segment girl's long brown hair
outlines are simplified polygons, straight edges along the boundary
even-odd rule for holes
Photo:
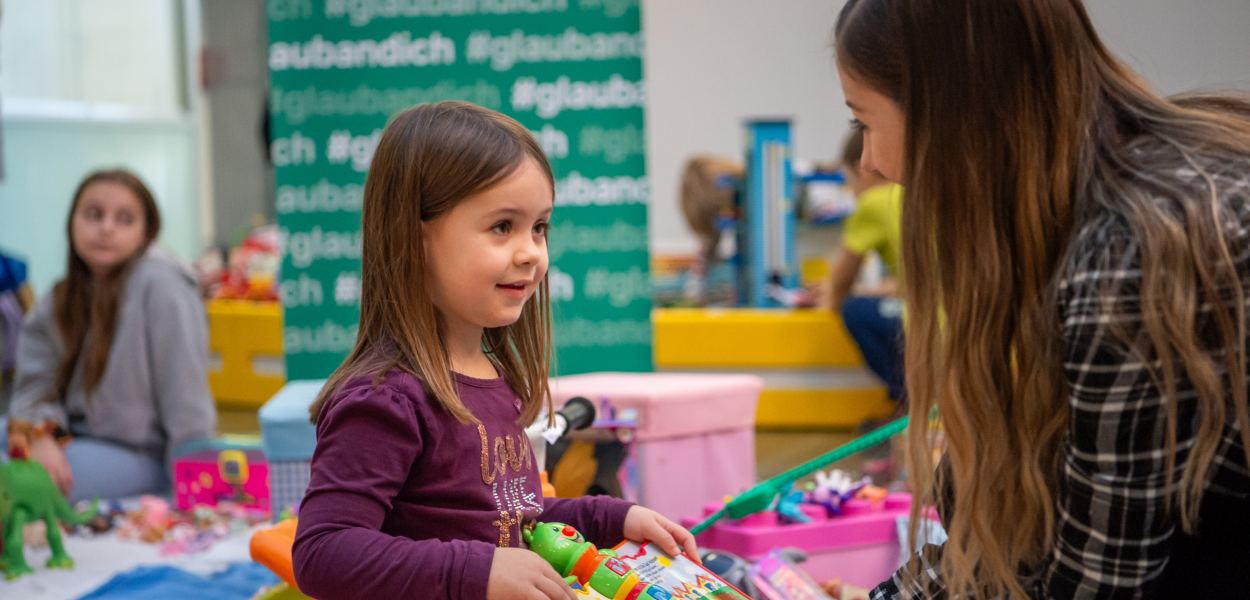
[[[458,394],[443,338],[444,325],[429,294],[423,239],[426,224],[451,210],[461,201],[502,181],[528,158],[540,166],[549,181],[555,182],[547,159],[530,132],[510,117],[469,103],[452,101],[415,106],[395,116],[385,128],[372,162],[364,189],[361,316],[355,348],[328,380],[310,412],[315,422],[326,402],[343,383],[368,375],[376,381],[392,368],[417,376],[439,404],[463,423],[475,423],[478,419],[464,406]],[[532,300],[526,303],[517,323],[484,331],[483,347],[522,402],[521,423],[529,424],[550,400],[547,378],[551,359],[551,323],[548,284],[545,276]]]
[[[906,379],[912,424],[908,439],[911,486],[930,493],[948,486],[954,498],[942,570],[952,596],[1025,595],[1017,581],[1020,565],[1037,565],[1053,550],[1061,452],[1069,424],[1057,287],[1076,230],[1097,211],[1125,222],[1140,243],[1142,322],[1155,356],[1145,357],[1166,397],[1168,464],[1176,464],[1177,378],[1191,381],[1199,401],[1196,440],[1178,481],[1177,504],[1183,529],[1193,532],[1203,491],[1223,428],[1235,417],[1250,461],[1250,420],[1247,416],[1244,289],[1229,249],[1228,215],[1213,169],[1250,172],[1250,102],[1234,96],[1160,97],[1106,50],[1079,0],[849,0],[838,20],[836,50],[841,68],[899,104],[906,122],[903,226],[903,292],[910,312],[905,344]],[[936,406],[947,443],[949,470],[935,471],[929,449],[929,417]],[[1212,299],[1207,341],[1195,328],[1203,301]],[[1192,185],[1172,175],[1185,167],[1201,174]],[[915,503],[912,522],[918,523],[923,503]]]
[[[82,375],[84,388],[88,401],[104,375],[115,331],[122,290],[134,261],[143,255],[146,249],[159,233],[161,225],[159,210],[151,192],[135,174],[123,169],[94,171],[82,180],[75,191],[66,224],[66,238],[68,242],[66,277],[53,288],[53,315],[66,349],[56,370],[54,383],[46,402],[64,402],[80,358],[85,353]],[[139,201],[143,212],[145,241],[134,256],[108,273],[94,278],[87,264],[75,251],[72,238],[74,215],[86,189],[96,182],[112,182],[126,187]],[[85,340],[90,340],[90,346],[85,346]]]

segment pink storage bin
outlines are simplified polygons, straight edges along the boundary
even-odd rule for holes
[[[820,507],[804,506],[803,511],[814,520],[806,524],[781,524],[775,511],[766,511],[737,521],[721,520],[697,537],[700,546],[733,553],[752,561],[762,559],[772,548],[797,547],[809,554],[808,560],[800,565],[815,581],[822,582],[837,577],[852,585],[870,588],[889,578],[900,566],[900,545],[897,528],[898,517],[909,517],[911,502],[910,494],[890,494],[879,508],[865,501],[853,500],[845,504],[841,515],[828,517]],[[704,507],[702,514],[705,518],[720,508],[721,503],[711,503]],[[682,518],[683,526],[692,527],[702,518]]]
[[[718,501],[755,483],[754,427],[756,406],[762,386],[761,378],[751,375],[723,374],[628,373],[596,373],[553,378],[550,386],[557,407],[574,396],[584,396],[597,405],[607,404],[616,414],[616,419],[632,422],[632,449],[636,475],[636,501],[673,519],[696,513],[709,501]],[[601,409],[600,420],[608,418]]]

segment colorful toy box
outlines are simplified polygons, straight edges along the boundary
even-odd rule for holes
[[[257,448],[252,449],[232,448],[227,447],[196,450],[176,458],[173,462],[175,507],[180,510],[192,510],[196,505],[216,506],[219,501],[232,501],[244,507],[266,511],[270,510],[269,468],[263,453]]]
[[[628,414],[632,425],[629,432],[634,468],[633,499],[673,519],[697,513],[705,503],[738,491],[755,483],[754,415],[762,384],[757,376],[731,374],[620,373],[596,373],[555,378],[550,383],[556,406],[575,396],[584,396],[597,404],[610,406],[618,416]]]
[[[781,524],[776,511],[767,511],[736,521],[720,521],[696,537],[700,546],[733,553],[752,561],[762,560],[773,548],[796,547],[808,553],[808,560],[800,566],[818,582],[837,577],[850,584],[870,588],[889,578],[900,567],[902,551],[898,524],[900,517],[906,518],[910,515],[911,495],[899,493],[888,495],[878,507],[866,500],[851,500],[842,505],[842,514],[830,517],[820,506],[803,505],[803,510],[813,521],[809,523]],[[704,518],[720,508],[720,504],[709,504],[702,509]],[[701,519],[686,518],[681,521],[684,526],[691,527]]]
[[[260,425],[262,447],[269,464],[270,485],[275,519],[285,510],[297,506],[302,499],[308,484],[310,473],[310,463],[316,440],[315,428],[309,417],[309,409],[324,384],[325,380],[303,380],[288,382],[268,401],[260,409],[258,415]]]

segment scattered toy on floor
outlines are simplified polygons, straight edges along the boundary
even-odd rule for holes
[[[65,553],[59,523],[84,524],[96,515],[95,504],[86,511],[73,511],[42,465],[37,462],[21,458],[15,458],[0,465],[0,520],[3,524],[3,559],[0,564],[8,580],[33,571],[24,560],[23,530],[26,524],[41,520],[45,525],[45,535],[52,554],[47,563],[49,568],[72,568],[75,562]]]

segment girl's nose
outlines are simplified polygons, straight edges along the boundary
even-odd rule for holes
[[[545,254],[545,248],[542,247],[532,239],[527,239],[520,242],[520,246],[514,255],[514,261],[519,265],[537,264]]]

